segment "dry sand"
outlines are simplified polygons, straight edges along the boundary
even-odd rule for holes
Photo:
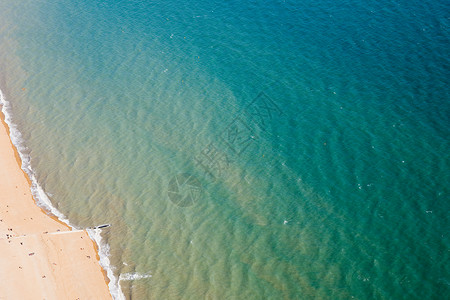
[[[25,173],[20,169],[18,156],[9,138],[7,126],[0,111],[1,120],[0,129],[0,299],[112,299],[107,286],[105,275],[99,264],[98,256],[95,246],[85,230],[73,231],[65,224],[49,216],[37,206],[30,192],[30,185]]]

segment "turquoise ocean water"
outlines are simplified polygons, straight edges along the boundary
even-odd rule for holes
[[[448,1],[359,0],[185,1],[65,1],[0,1],[0,83],[5,111],[15,128],[13,137],[25,161],[24,166],[34,179],[34,193],[41,203],[47,199],[74,226],[82,228],[107,223],[113,225],[101,232],[102,263],[108,264],[112,292],[117,299],[198,299],[448,299],[450,295],[449,145],[450,123],[450,5]]]

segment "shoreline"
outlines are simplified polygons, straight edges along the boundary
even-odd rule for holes
[[[5,116],[1,110],[2,106],[2,103],[0,103],[0,122],[6,130],[7,135],[9,140],[11,149],[13,150],[16,161],[19,168],[22,172],[30,188],[32,185],[32,183],[28,175],[22,168],[22,161],[19,154],[17,149],[14,145],[10,138],[10,133],[11,135],[10,129],[8,125],[5,120]],[[35,204],[42,212],[44,214],[63,225],[67,227],[68,230],[71,230],[74,229],[64,222],[60,220],[57,216],[49,214],[48,212],[41,207],[35,202]]]
[[[0,239],[0,279],[3,287],[0,291],[0,299],[29,299],[33,298],[58,299],[74,299],[81,298],[112,299],[108,286],[109,280],[107,273],[100,265],[99,249],[86,230],[74,230],[51,212],[46,211],[38,205],[31,191],[32,181],[22,168],[22,160],[18,151],[11,138],[11,130],[6,122],[4,112],[0,111],[0,175]],[[0,102],[0,108],[4,107]]]

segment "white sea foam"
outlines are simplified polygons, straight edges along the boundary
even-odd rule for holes
[[[125,298],[119,283],[120,279],[118,280],[114,275],[113,268],[111,264],[109,259],[110,253],[110,249],[109,245],[102,240],[101,233],[101,229],[95,228],[97,229],[86,229],[90,237],[95,241],[98,246],[99,250],[98,251],[100,259],[100,263],[101,267],[105,270],[110,281],[108,285],[111,294],[114,300],[124,300]]]
[[[141,274],[136,272],[134,273],[128,273],[120,274],[119,281],[129,281],[143,279],[147,278],[151,278],[153,276],[149,274]]]
[[[1,110],[5,118],[5,121],[9,128],[11,141],[16,148],[22,163],[21,168],[28,176],[31,182],[31,191],[38,206],[49,212],[55,216],[61,221],[65,223],[74,229],[78,229],[70,223],[68,219],[55,207],[52,204],[46,193],[38,183],[34,171],[31,167],[31,157],[25,153],[27,149],[24,144],[22,136],[16,125],[13,123],[11,115],[11,105],[5,98],[1,90],[0,91],[0,100]],[[105,270],[110,281],[109,285],[109,289],[113,299],[118,300],[126,299],[125,298],[120,288],[119,281],[114,275],[112,267],[109,260],[109,245],[103,242],[100,233],[102,229],[86,229],[91,239],[95,241],[99,249],[100,264],[104,270]]]

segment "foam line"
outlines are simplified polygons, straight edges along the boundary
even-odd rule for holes
[[[91,228],[86,229],[91,239],[95,241],[98,246],[99,250],[98,251],[100,259],[100,263],[101,267],[105,270],[110,281],[108,285],[111,294],[114,300],[126,300],[120,286],[120,281],[114,275],[113,268],[111,264],[109,259],[110,253],[110,248],[108,244],[104,242],[101,236],[101,229],[97,228],[93,229]]]

